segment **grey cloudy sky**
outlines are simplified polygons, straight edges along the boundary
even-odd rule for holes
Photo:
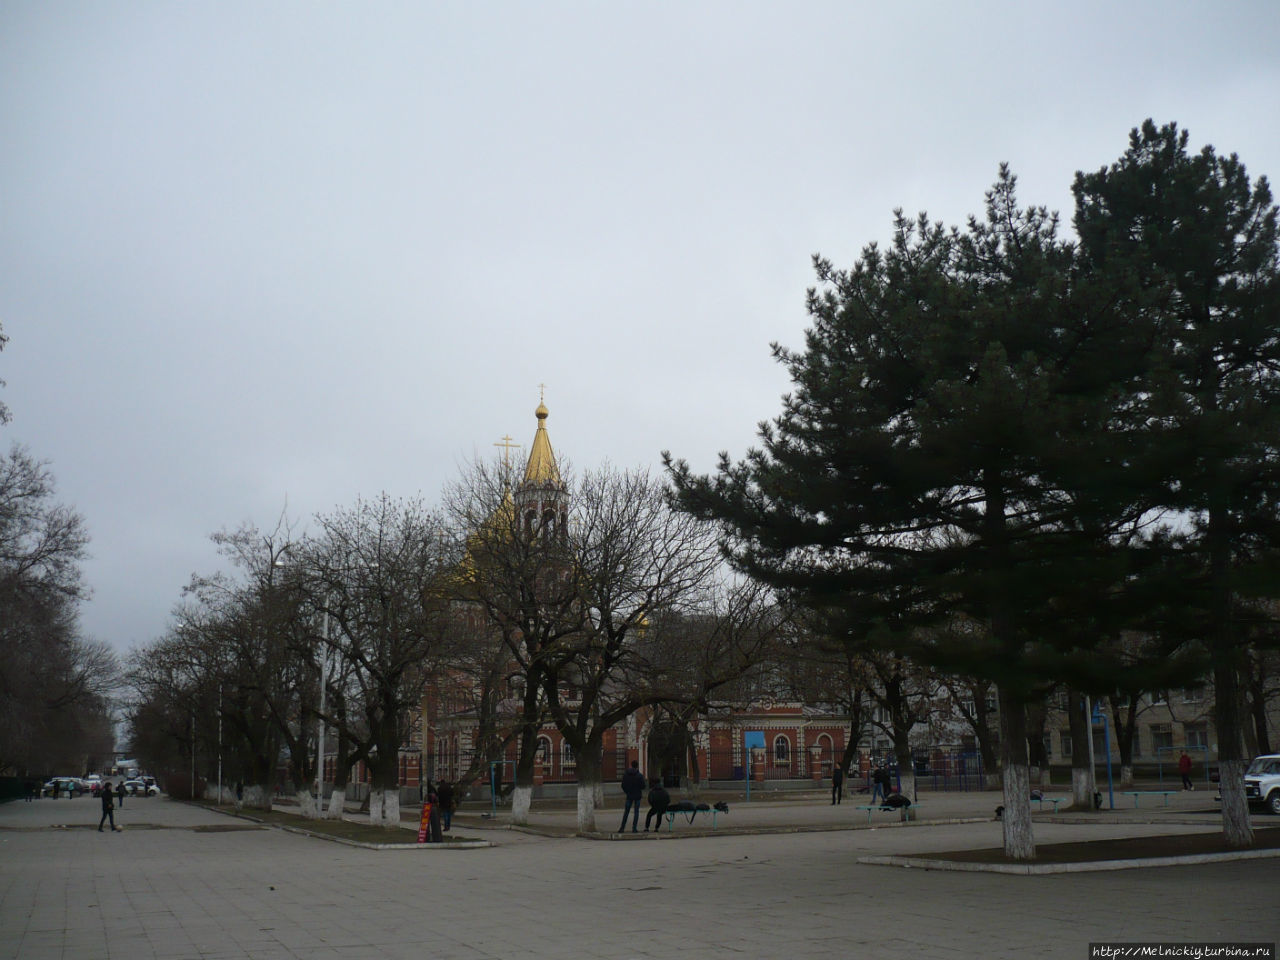
[[[0,360],[13,420],[0,435],[51,461],[62,499],[80,509],[93,537],[85,631],[124,650],[160,635],[189,575],[216,567],[208,534],[249,520],[270,527],[284,507],[299,521],[379,491],[434,500],[465,462],[508,433],[528,447],[543,382],[553,444],[578,465],[654,466],[665,448],[708,470],[718,449],[743,452],[788,385],[767,344],[800,342],[812,252],[847,266],[866,242],[887,239],[894,206],[954,223],[979,210],[1001,160],[1013,164],[1023,201],[1071,212],[1071,175],[1118,158],[1130,129],[1148,116],[1189,128],[1193,142],[1239,153],[1253,174],[1280,176],[1280,13],[1273,2],[1078,2],[282,3],[14,3],[0,5],[0,318],[11,341]]]

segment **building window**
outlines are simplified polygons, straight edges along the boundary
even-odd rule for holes
[[[1062,730],[1060,733],[1061,755],[1066,758],[1072,758],[1073,745],[1071,733],[1067,730]]]
[[[1182,702],[1187,704],[1200,703],[1204,700],[1204,686],[1186,687],[1182,692]]]
[[[561,748],[561,763],[562,769],[566,769],[574,767],[576,762],[572,746],[566,741],[562,741]]]
[[[540,736],[538,742],[537,757],[536,761],[542,768],[543,776],[550,776],[552,772],[552,745],[550,739],[545,736]]]
[[[1184,725],[1185,744],[1189,748],[1206,749],[1208,745],[1207,728],[1206,724],[1202,723],[1189,723]]]
[[[790,745],[788,739],[784,736],[780,735],[775,738],[774,745],[775,765],[785,765],[789,763],[790,751]]]
[[[1046,760],[1050,759],[1053,755],[1052,742],[1052,737],[1050,733],[1046,732],[1043,737],[1043,749]]]
[[[1153,751],[1157,758],[1163,753],[1171,752],[1173,748],[1172,730],[1169,724],[1154,724],[1150,726]]]

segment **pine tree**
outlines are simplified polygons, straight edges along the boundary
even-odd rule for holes
[[[1004,168],[987,199],[986,220],[971,219],[965,231],[897,215],[893,244],[886,252],[871,244],[849,272],[814,258],[821,289],[808,292],[809,328],[802,353],[773,347],[796,385],[776,421],[762,426],[763,447],[735,465],[723,454],[716,477],[695,477],[683,462],[667,462],[682,507],[726,526],[726,552],[738,567],[817,606],[844,606],[869,623],[882,623],[887,641],[920,661],[998,684],[1005,797],[1005,851],[1016,859],[1033,858],[1025,708],[1089,638],[1086,631],[1046,631],[1046,625],[1068,614],[1059,603],[1063,585],[1079,575],[1118,528],[1132,521],[1133,498],[1119,481],[1114,434],[1125,435],[1128,414],[1115,403],[1131,346],[1114,298],[1073,283],[1073,249],[1057,237],[1057,219],[1042,208],[1019,208],[1013,176]],[[984,627],[968,634],[912,628],[946,623],[959,614]]]
[[[1170,124],[1159,128],[1150,119],[1131,133],[1129,149],[1114,165],[1091,174],[1077,173],[1074,188],[1082,268],[1099,282],[1135,284],[1144,292],[1135,321],[1154,330],[1142,397],[1150,415],[1141,455],[1162,467],[1157,500],[1180,518],[1165,539],[1167,562],[1182,570],[1176,590],[1164,598],[1170,621],[1195,627],[1208,650],[1215,690],[1225,837],[1230,845],[1245,846],[1253,840],[1240,780],[1243,765],[1239,678],[1245,647],[1240,614],[1243,599],[1273,581],[1280,522],[1276,493],[1280,479],[1280,402],[1280,285],[1278,281],[1277,214],[1265,177],[1252,183],[1237,156],[1219,157],[1211,146],[1189,154],[1187,133]]]

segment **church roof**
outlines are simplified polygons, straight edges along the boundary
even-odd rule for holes
[[[549,413],[545,405],[541,401],[535,412],[538,424],[524,476],[524,482],[538,485],[553,484],[558,485],[561,481],[560,475],[545,423]]]

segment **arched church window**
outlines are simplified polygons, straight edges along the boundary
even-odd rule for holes
[[[789,762],[790,750],[790,744],[788,739],[782,735],[775,737],[774,746],[775,761],[780,764],[785,764]]]

